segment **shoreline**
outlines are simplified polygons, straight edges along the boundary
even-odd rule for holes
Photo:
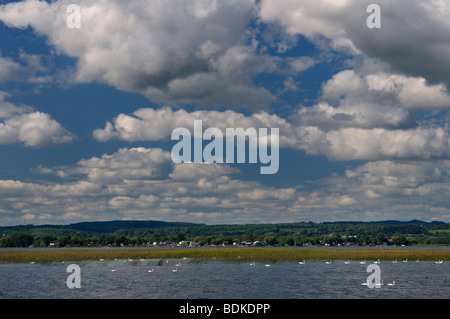
[[[372,249],[376,247],[355,249],[339,247],[341,249],[331,248],[286,248],[282,247],[272,248],[263,247],[241,248],[230,247],[194,248],[175,247],[165,248],[114,248],[82,248],[60,249],[51,248],[45,249],[22,249],[13,248],[6,250],[0,250],[0,263],[45,263],[69,261],[87,261],[125,259],[176,259],[187,258],[197,260],[212,260],[230,262],[262,261],[267,262],[296,262],[306,260],[314,261],[333,260],[392,260],[425,261],[450,260],[450,249],[438,249],[428,248],[424,249],[388,248]]]

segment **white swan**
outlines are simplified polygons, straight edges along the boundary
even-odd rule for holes
[[[384,280],[382,280],[381,283],[376,283],[375,286],[383,286],[384,284]]]
[[[376,261],[373,262],[376,264],[380,264],[380,260],[379,259]]]
[[[439,260],[439,261],[434,262],[437,264],[442,264],[443,262],[443,260]]]
[[[366,264],[366,263],[365,259],[364,261],[361,261],[360,264]]]
[[[408,262],[408,259],[406,259],[402,262]]]
[[[300,262],[298,263],[300,264],[305,264],[305,260],[304,260]]]
[[[116,269],[112,269],[109,271],[114,272],[116,271]]]
[[[394,281],[391,283],[386,284],[389,286],[395,286],[395,281]]]
[[[397,259],[394,259],[396,260],[391,263],[397,263]]]
[[[248,265],[252,266],[255,266],[256,264],[254,260],[253,262]]]
[[[331,259],[330,261],[326,261],[325,264],[331,264]]]
[[[176,269],[173,269],[172,272],[177,272],[178,271],[177,267]]]
[[[361,285],[366,286],[368,286],[368,282],[363,282],[365,283],[361,283]]]
[[[265,264],[265,267],[270,267],[272,265],[268,264]]]
[[[350,263],[349,259],[348,261],[344,261],[344,264],[350,264]]]
[[[153,269],[149,269],[148,272],[153,272],[155,270]]]

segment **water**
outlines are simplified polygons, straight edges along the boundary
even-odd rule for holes
[[[66,282],[69,275],[66,271],[69,263],[37,264],[0,264],[0,298],[79,299],[112,299],[163,299],[234,299],[290,299],[321,298],[333,299],[350,298],[388,299],[395,298],[446,299],[450,297],[450,261],[439,264],[429,261],[414,261],[393,263],[389,261],[381,261],[381,278],[386,284],[380,288],[371,289],[361,285],[370,274],[365,271],[370,262],[362,266],[358,261],[351,261],[349,265],[341,261],[333,261],[330,265],[323,262],[307,262],[303,265],[292,262],[279,263],[268,266],[261,262],[252,267],[248,262],[236,263],[214,262],[196,263],[187,259],[171,260],[136,260],[130,261],[126,260],[77,262],[81,269],[81,288],[68,289]],[[395,280],[396,286],[385,285]],[[147,271],[154,268],[153,272]],[[177,268],[176,272],[171,271]]]

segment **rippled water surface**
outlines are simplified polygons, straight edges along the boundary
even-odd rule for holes
[[[69,263],[37,264],[0,264],[0,298],[90,298],[147,298],[203,298],[254,298],[277,299],[319,298],[450,298],[450,262],[439,264],[429,261],[414,261],[393,263],[389,261],[380,262],[381,277],[385,285],[380,288],[371,289],[361,285],[370,274],[366,272],[369,262],[364,265],[357,261],[353,261],[347,264],[342,261],[333,261],[330,265],[323,262],[307,262],[303,264],[288,262],[268,265],[264,264],[210,262],[198,263],[187,259],[171,260],[123,260],[84,262],[77,263],[80,267],[81,288],[68,289],[66,282],[68,276],[67,267]],[[396,286],[388,286],[388,284],[395,280]]]

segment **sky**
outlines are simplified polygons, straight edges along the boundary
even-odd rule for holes
[[[66,224],[84,221],[121,220],[159,220],[213,224],[399,220],[450,221],[450,90],[450,3],[445,0],[148,0],[48,0],[0,1],[0,225],[37,224]],[[260,163],[173,163],[170,153],[177,141],[171,140],[172,130],[182,127],[192,131],[194,120],[202,120],[203,128],[279,128],[279,170],[274,174],[260,174]],[[371,3],[377,4],[380,12],[366,10]],[[66,10],[74,3],[81,11]],[[368,27],[374,21],[380,22],[377,27]]]

